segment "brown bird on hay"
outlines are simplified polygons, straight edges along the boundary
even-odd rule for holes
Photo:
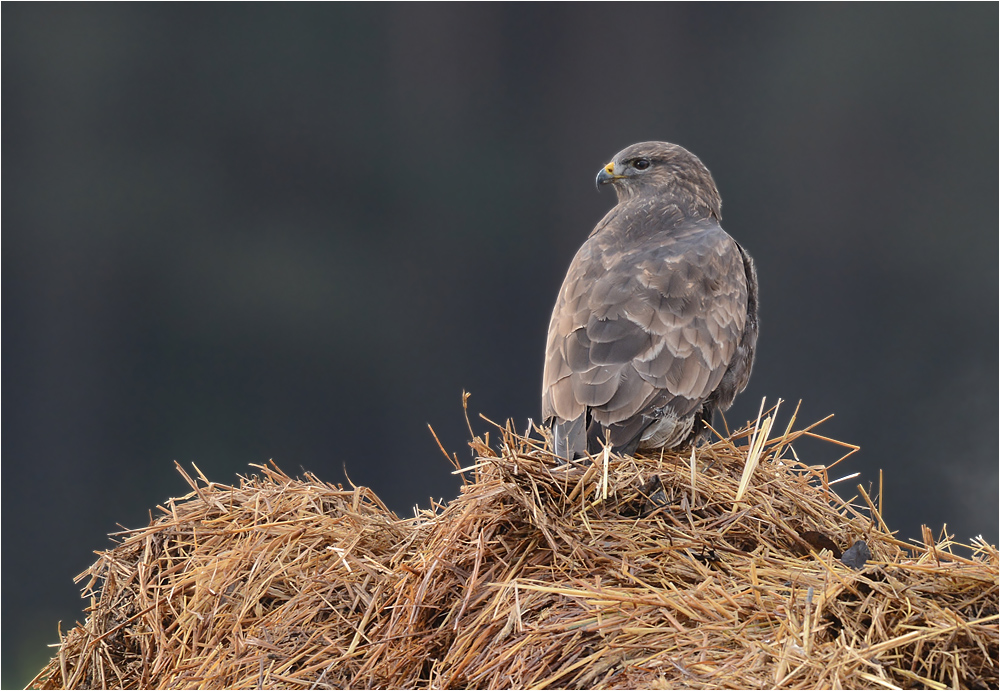
[[[549,328],[543,378],[542,413],[553,434],[555,455],[570,459],[599,451],[607,438],[616,452],[632,453],[637,449],[673,448],[693,443],[705,432],[716,408],[725,411],[746,387],[751,371],[758,331],[756,271],[750,255],[721,228],[721,198],[710,172],[696,156],[676,144],[645,141],[622,150],[597,175],[597,186],[611,184],[618,196],[618,204],[599,222],[572,261],[555,304]]]

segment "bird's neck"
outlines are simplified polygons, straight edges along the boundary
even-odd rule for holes
[[[666,214],[677,213],[680,219],[696,219],[711,218],[721,222],[721,202],[715,189],[703,189],[703,187],[693,184],[674,184],[666,189],[646,189],[623,186],[617,189],[619,206],[641,206],[645,213],[656,213],[656,208],[662,208]]]

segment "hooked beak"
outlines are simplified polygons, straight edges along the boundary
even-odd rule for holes
[[[612,161],[602,168],[599,172],[596,179],[596,185],[599,191],[601,185],[610,183],[617,179],[624,177],[624,176],[614,174],[615,163]]]

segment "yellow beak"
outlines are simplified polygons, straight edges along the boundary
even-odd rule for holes
[[[599,189],[600,185],[609,183],[616,179],[617,179],[623,176],[614,174],[614,161],[610,162],[600,170],[597,176],[596,183]]]

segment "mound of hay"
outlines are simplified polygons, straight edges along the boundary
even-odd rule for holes
[[[395,517],[368,488],[343,489],[314,478],[291,479],[272,464],[233,487],[185,476],[194,491],[160,508],[163,515],[145,529],[130,531],[81,576],[92,599],[87,620],[63,637],[57,655],[32,683],[39,688],[367,688],[606,688],[996,688],[998,684],[998,551],[980,539],[962,557],[947,538],[913,546],[894,539],[863,488],[857,505],[833,493],[825,469],[796,461],[791,444],[810,430],[790,431],[768,440],[773,414],[735,435],[691,452],[632,458],[603,453],[591,462],[560,466],[539,440],[502,429],[498,451],[484,437],[471,442],[478,456],[459,498],[407,520]]]

